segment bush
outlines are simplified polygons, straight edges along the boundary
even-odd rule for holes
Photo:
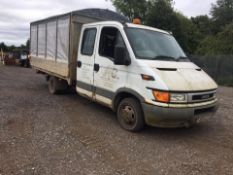
[[[222,31],[215,36],[207,36],[200,44],[196,52],[198,54],[204,55],[203,54],[207,55],[226,54],[232,54],[233,56],[233,23],[229,25]]]

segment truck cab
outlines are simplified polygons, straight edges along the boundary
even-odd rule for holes
[[[76,81],[76,89],[79,94],[83,96],[105,105],[117,112],[117,118],[121,126],[125,129],[131,131],[138,131],[142,129],[145,124],[160,127],[188,127],[198,122],[203,113],[215,111],[217,104],[216,92],[217,90],[217,84],[199,67],[189,60],[171,33],[146,26],[110,21],[104,22],[100,22],[85,24],[82,27],[80,38],[77,58]]]

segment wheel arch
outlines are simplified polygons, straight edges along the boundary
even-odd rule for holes
[[[137,99],[140,103],[145,101],[143,97],[137,92],[134,90],[127,88],[121,88],[118,90],[117,91],[114,97],[113,98],[113,104],[112,106],[114,111],[118,110],[117,109],[117,107],[122,99],[131,97]]]

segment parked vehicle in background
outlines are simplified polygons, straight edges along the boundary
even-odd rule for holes
[[[28,67],[26,68],[30,67],[30,62],[29,58],[28,53],[27,51],[22,51],[24,52],[21,52],[19,60],[19,63],[21,67]]]
[[[2,56],[1,60],[1,64],[8,66],[15,65],[15,61],[14,54],[11,52],[4,52],[6,53],[1,52],[3,53]]]
[[[78,94],[104,105],[117,112],[117,117],[120,124],[124,129],[131,131],[138,131],[142,129],[145,124],[161,127],[187,127],[196,123],[208,112],[213,112],[216,107],[217,103],[216,93],[217,89],[217,84],[201,69],[190,61],[172,35],[165,31],[141,25],[132,24],[124,17],[112,11],[99,9],[86,9],[38,21],[31,23],[31,65],[39,72],[41,72],[47,76],[49,90],[52,94],[56,94],[70,86],[75,86]]]

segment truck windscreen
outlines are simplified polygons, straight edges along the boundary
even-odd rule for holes
[[[132,48],[137,59],[155,60],[170,61],[189,61],[185,54],[177,42],[174,37],[168,34],[150,30],[138,28],[131,28],[129,27],[125,29],[128,38]]]

